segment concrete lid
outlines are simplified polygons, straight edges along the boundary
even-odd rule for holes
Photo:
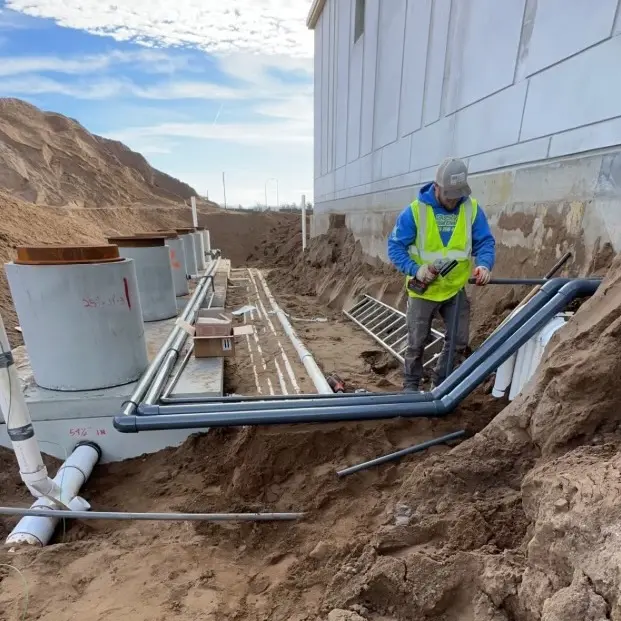
[[[148,236],[140,236],[136,235],[130,236],[117,236],[108,238],[108,242],[116,245],[119,247],[154,247],[165,246],[166,236],[155,233]]]
[[[122,260],[117,246],[110,244],[102,244],[100,245],[66,246],[55,245],[37,246],[18,246],[15,263],[23,265],[53,265],[98,263],[117,262]]]
[[[150,238],[155,237],[163,237],[166,239],[171,239],[178,238],[178,233],[173,230],[163,230],[159,231],[151,232],[146,232],[138,233],[134,234],[134,237]]]
[[[186,228],[178,228],[176,229],[177,233],[181,234],[185,234],[197,232],[195,231],[197,230],[193,227],[190,227]]]

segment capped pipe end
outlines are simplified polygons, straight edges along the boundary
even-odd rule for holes
[[[116,430],[122,433],[137,433],[138,431],[136,423],[136,417],[132,415],[122,415],[114,418],[113,425]]]

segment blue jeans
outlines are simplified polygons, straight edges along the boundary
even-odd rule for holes
[[[438,386],[446,377],[449,352],[453,342],[455,343],[455,355],[453,359],[453,367],[449,373],[454,369],[458,354],[463,354],[468,346],[469,338],[469,325],[470,303],[464,289],[458,295],[442,302],[436,302],[418,298],[408,298],[406,318],[408,330],[408,342],[404,357],[404,388],[410,390],[419,390],[423,374],[424,350],[429,341],[431,330],[432,321],[437,312],[441,316],[446,329],[446,335],[443,349],[431,374],[433,383]],[[454,312],[458,305],[458,320],[456,333],[452,335]],[[459,305],[456,303],[459,297]]]

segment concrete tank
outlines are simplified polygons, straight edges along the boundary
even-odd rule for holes
[[[109,243],[118,245],[121,257],[134,260],[143,319],[146,322],[168,319],[177,315],[176,297],[169,248],[165,244],[165,236],[159,234],[150,237],[132,236],[122,236],[108,238]]]
[[[192,234],[194,240],[194,246],[195,250],[196,260],[197,267],[199,271],[204,271],[206,266],[205,260],[204,245],[204,240],[203,236],[202,231],[197,231]]]
[[[18,247],[16,261],[5,265],[6,274],[35,379],[38,385],[47,389],[65,391],[95,390],[126,384],[138,379],[149,365],[134,262],[120,258],[117,247],[104,245],[73,247]]]
[[[166,246],[168,246],[170,254],[170,259],[173,277],[173,281],[176,297],[187,295],[189,292],[185,254],[182,240],[176,231],[166,230],[159,230],[155,232],[135,234],[135,237],[142,237],[147,238],[160,236],[164,237]]]
[[[199,273],[196,261],[196,254],[193,234],[194,230],[193,228],[185,228],[176,230],[182,240],[184,248],[186,262],[187,276],[193,276]]]

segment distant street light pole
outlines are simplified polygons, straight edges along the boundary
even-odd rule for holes
[[[267,207],[267,184],[272,180],[276,182],[276,190],[277,196],[276,207],[278,210],[279,206],[279,184],[278,179],[274,178],[268,178],[265,183],[265,197],[266,209]]]
[[[227,207],[226,190],[225,172],[223,172],[222,175],[223,186],[224,198],[224,208],[226,211]]]

